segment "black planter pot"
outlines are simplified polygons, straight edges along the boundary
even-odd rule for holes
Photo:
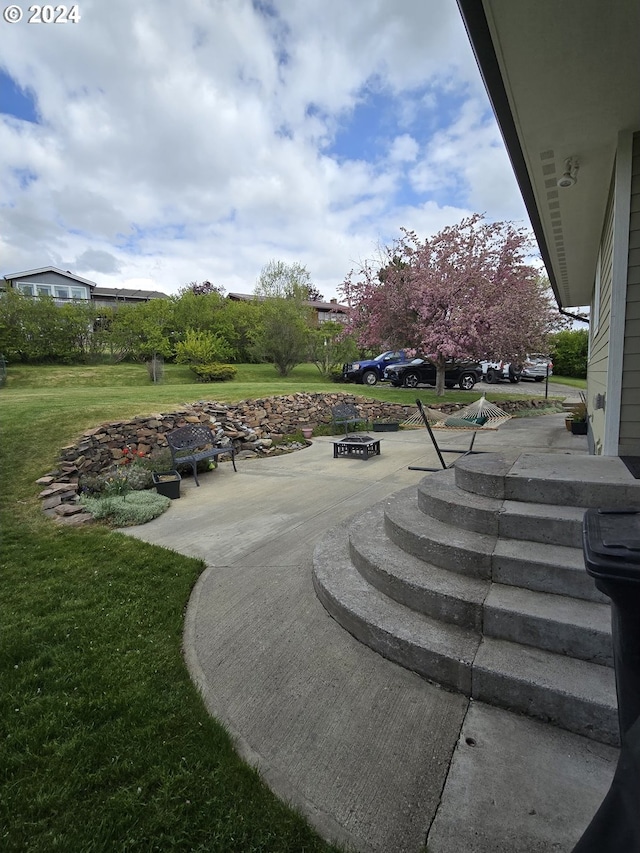
[[[176,470],[164,472],[153,472],[152,477],[157,493],[173,500],[180,498],[180,490],[181,476]]]
[[[587,426],[588,426],[586,421],[572,421],[571,428],[572,434],[577,435],[587,435]]]
[[[373,422],[373,432],[390,432],[399,431],[399,422]]]

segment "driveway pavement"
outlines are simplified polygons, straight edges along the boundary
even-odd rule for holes
[[[449,692],[384,659],[354,639],[327,615],[314,594],[311,579],[312,550],[324,532],[403,487],[418,483],[424,475],[408,467],[438,464],[424,430],[406,430],[382,436],[382,455],[366,460],[333,458],[331,437],[319,437],[305,450],[281,457],[239,460],[237,473],[226,463],[202,477],[200,489],[189,479],[183,482],[182,495],[163,516],[146,525],[125,530],[126,534],[205,560],[206,567],[193,592],[186,615],[184,645],[186,662],[210,712],[228,727],[242,756],[258,768],[275,793],[301,810],[323,835],[364,853],[419,853],[428,839],[430,853],[527,853],[571,850],[610,786],[618,750]],[[479,435],[475,447],[486,450],[510,447],[542,452],[586,452],[586,440],[566,432],[562,415],[512,420],[495,433]]]

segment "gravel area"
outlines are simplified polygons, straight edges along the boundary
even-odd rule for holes
[[[484,382],[476,384],[476,388],[481,389],[489,393],[519,394],[544,397],[545,393],[545,382],[525,381],[517,383],[501,382],[494,384],[488,384]],[[575,398],[579,398],[580,389],[575,387],[556,383],[550,380],[548,387],[548,397],[561,396]]]

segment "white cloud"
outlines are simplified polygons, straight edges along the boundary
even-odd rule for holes
[[[416,160],[419,148],[418,144],[414,138],[408,134],[404,134],[394,139],[389,152],[389,158],[391,162],[411,162]]]
[[[0,247],[6,272],[55,264],[111,287],[145,280],[150,288],[173,292],[188,281],[208,279],[228,290],[251,292],[262,266],[273,258],[304,263],[321,292],[331,297],[353,263],[393,238],[402,224],[426,235],[476,209],[495,219],[522,216],[523,209],[469,48],[455,0],[355,0],[350,4],[339,0],[274,0],[271,15],[246,0],[115,1],[83,0],[80,24],[61,26],[16,24],[3,47],[2,67],[22,88],[34,92],[42,122],[37,125],[0,115],[0,188],[6,204],[0,208]],[[367,89],[388,93],[396,109],[396,127],[370,157],[333,157],[331,147],[338,126],[346,123]],[[449,127],[437,111],[444,98],[456,106]]]

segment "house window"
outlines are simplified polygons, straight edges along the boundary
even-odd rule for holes
[[[24,295],[33,296],[33,288],[31,284],[27,283],[19,283],[15,286],[17,290]]]
[[[58,299],[69,299],[69,291],[67,287],[63,286],[55,286],[54,291],[55,289],[55,297]]]
[[[52,296],[52,286],[45,284],[36,284],[37,296]]]
[[[71,299],[86,299],[87,297],[85,288],[81,287],[71,287]]]

